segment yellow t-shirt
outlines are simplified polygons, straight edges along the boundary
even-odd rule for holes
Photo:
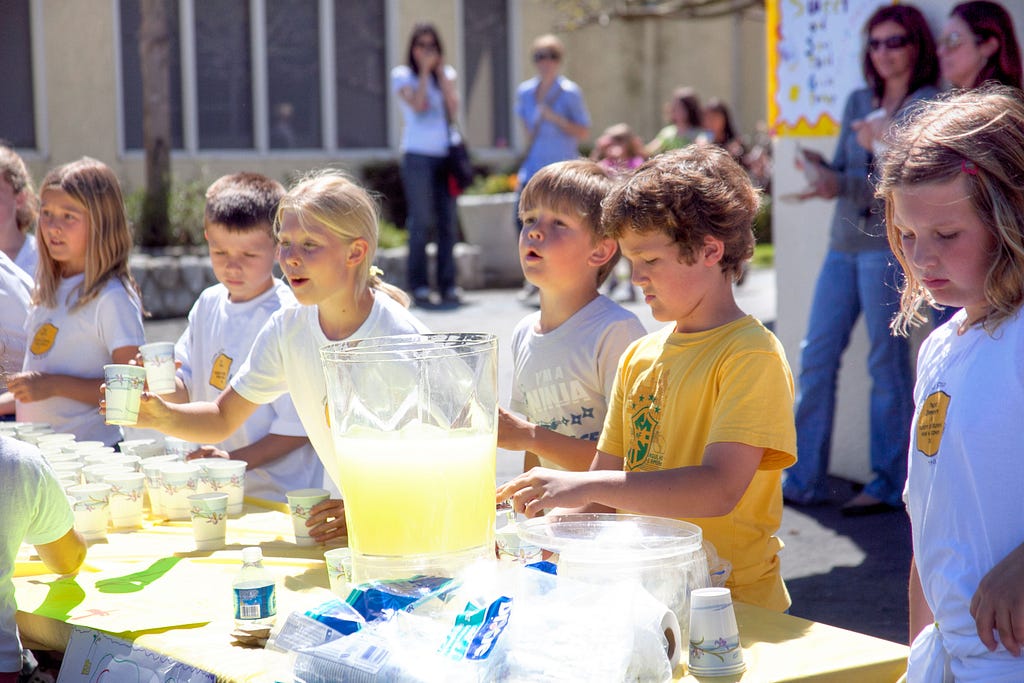
[[[720,327],[699,333],[674,333],[672,326],[637,340],[622,356],[598,449],[624,459],[624,471],[652,471],[699,465],[708,443],[735,442],[766,449],[758,470],[737,506],[728,515],[686,519],[702,528],[704,536],[733,567],[728,584],[737,600],[783,612],[791,603],[780,573],[777,553],[784,544],[775,536],[782,518],[781,470],[795,463],[796,439],[793,411],[794,390],[791,372],[779,341],[754,318],[749,316]]]

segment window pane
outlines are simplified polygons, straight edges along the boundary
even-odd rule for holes
[[[253,129],[249,8],[247,0],[204,0],[195,3],[195,22],[198,128],[199,147],[203,149],[236,149],[253,147]]]
[[[0,0],[0,71],[3,75],[4,90],[0,110],[0,139],[15,147],[26,148],[36,148],[36,136],[34,116],[34,97],[30,21],[29,16],[29,0]]]
[[[274,0],[266,4],[269,117],[271,148],[322,148],[321,135],[319,41],[317,0]]]
[[[367,148],[387,146],[387,106],[388,68],[385,62],[386,57],[384,0],[363,0],[357,3],[346,0],[335,0],[335,41],[337,133],[339,148]]]
[[[126,149],[143,149],[142,81],[138,41],[141,19],[141,0],[120,0],[122,79],[122,103],[125,145]],[[183,149],[181,82],[180,42],[178,6],[177,0],[165,0],[169,40],[170,101],[171,141],[173,149]]]
[[[473,0],[472,11],[463,12],[465,44],[465,58],[464,73],[459,73],[466,99],[465,105],[466,119],[464,123],[470,145],[486,147],[508,147],[511,134],[511,92],[509,60],[509,40],[507,20],[507,0]]]

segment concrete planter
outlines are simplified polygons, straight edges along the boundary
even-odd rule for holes
[[[457,210],[464,238],[468,243],[479,247],[484,280],[487,287],[514,287],[520,285],[523,280],[519,257],[513,210],[514,192],[490,195],[460,195],[457,200]]]

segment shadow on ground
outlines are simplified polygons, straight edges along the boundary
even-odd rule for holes
[[[841,504],[855,493],[852,483],[835,478],[832,483],[833,497],[829,504],[809,507],[787,505],[780,534],[787,547],[782,552],[783,571],[792,600],[791,614],[797,616],[901,643],[907,643],[908,623],[907,590],[911,552],[910,522],[905,512],[895,511],[861,517],[843,517],[840,511]]]

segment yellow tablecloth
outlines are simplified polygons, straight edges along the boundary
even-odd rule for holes
[[[332,597],[322,557],[324,547],[294,545],[290,520],[283,505],[247,500],[244,516],[228,519],[227,549],[214,552],[194,551],[190,522],[147,523],[142,531],[109,534],[106,541],[91,544],[85,566],[77,577],[60,579],[27,554],[18,559],[15,574],[18,624],[25,646],[64,651],[74,624],[96,628],[133,640],[135,644],[217,674],[219,681],[271,683],[288,668],[287,656],[275,652],[235,645],[230,636],[233,626],[230,582],[241,566],[241,548],[251,545],[262,546],[266,568],[279,576],[278,593],[279,616],[316,605]],[[905,669],[906,646],[743,604],[735,606],[748,671],[733,677],[699,678],[677,672],[678,681],[752,682],[815,681],[832,683],[897,680]]]

